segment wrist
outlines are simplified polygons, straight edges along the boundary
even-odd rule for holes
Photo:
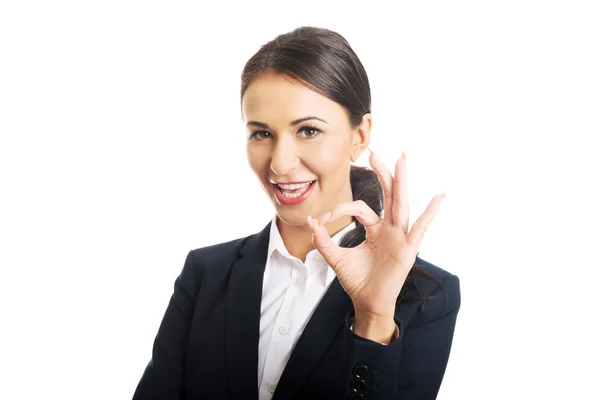
[[[364,338],[383,344],[387,344],[391,342],[396,332],[397,327],[394,318],[394,314],[388,315],[375,315],[367,313],[356,312],[354,319],[354,323],[353,330],[355,334]]]

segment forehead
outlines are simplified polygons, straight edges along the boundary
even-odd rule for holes
[[[311,115],[320,117],[330,122],[337,122],[346,117],[345,109],[339,104],[312,90],[300,82],[288,76],[271,72],[265,72],[254,79],[248,87],[242,100],[242,109],[245,121],[252,120],[276,124],[280,123],[288,125],[289,121]]]

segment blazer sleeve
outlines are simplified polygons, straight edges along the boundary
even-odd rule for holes
[[[436,298],[428,302],[423,313],[414,315],[410,323],[406,324],[398,318],[394,319],[400,330],[400,336],[386,346],[361,337],[353,333],[349,328],[350,314],[346,317],[345,345],[350,357],[346,373],[347,378],[344,399],[359,400],[391,399],[402,400],[432,400],[436,398],[445,372],[451,348],[455,325],[461,301],[459,278],[450,274],[442,283],[444,291],[438,287],[432,294]]]
[[[146,368],[133,396],[133,400],[158,399],[180,399],[184,398],[183,387],[183,369],[189,332],[199,285],[193,259],[193,249],[187,255],[183,269],[174,284],[174,291],[171,297],[153,344],[152,357]]]

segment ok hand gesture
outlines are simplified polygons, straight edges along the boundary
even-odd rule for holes
[[[340,283],[352,300],[357,322],[365,324],[383,321],[388,328],[393,321],[397,297],[416,258],[420,244],[429,225],[438,212],[445,193],[433,197],[426,209],[409,230],[409,211],[405,154],[396,162],[394,177],[387,169],[381,160],[372,152],[369,161],[383,188],[384,202],[384,218],[382,219],[362,200],[339,204],[322,217],[321,221],[314,220],[309,216],[308,221],[313,233],[313,242],[315,246],[335,272]],[[343,216],[355,216],[366,228],[366,240],[355,248],[343,248],[334,244],[322,224],[333,221]]]

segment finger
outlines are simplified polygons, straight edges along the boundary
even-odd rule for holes
[[[403,152],[402,157],[396,162],[393,183],[393,203],[392,210],[394,225],[400,226],[405,234],[408,234],[409,216],[408,191],[407,186],[407,163],[405,153]]]
[[[318,220],[314,219],[309,215],[307,219],[313,235],[313,243],[315,247],[321,254],[327,262],[332,268],[338,263],[340,251],[342,248],[335,244],[324,227],[320,225]]]
[[[378,178],[382,188],[384,200],[384,220],[393,223],[392,209],[393,199],[393,177],[382,161],[375,153],[371,152],[369,159],[371,165]]]
[[[416,220],[407,236],[407,242],[408,242],[418,248],[419,247],[427,229],[429,225],[436,215],[440,207],[445,194],[445,192],[435,196],[430,202],[428,206],[421,216]]]
[[[382,219],[376,214],[374,210],[367,205],[362,199],[350,202],[340,203],[333,207],[330,212],[326,213],[321,220],[321,224],[328,222],[332,222],[344,216],[355,216],[359,222],[366,227],[369,227],[378,224]]]
[[[326,222],[332,222],[344,216],[354,216],[365,228],[367,237],[372,238],[376,238],[380,228],[380,224],[382,220],[373,209],[371,209],[363,200],[359,200],[355,201],[337,204],[330,212],[325,214],[321,220],[321,226]]]

